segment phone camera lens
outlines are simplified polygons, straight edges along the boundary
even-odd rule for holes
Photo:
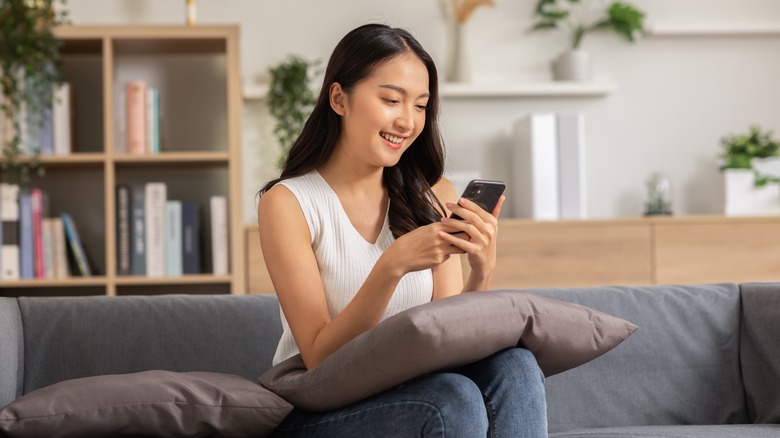
[[[484,188],[482,185],[477,185],[475,191],[476,193],[474,194],[478,195],[482,193]]]

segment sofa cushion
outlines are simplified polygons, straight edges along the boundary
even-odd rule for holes
[[[327,411],[347,405],[426,373],[464,365],[486,357],[498,351],[520,345],[533,352],[544,375],[556,374],[589,361],[608,351],[631,335],[637,327],[627,321],[583,307],[515,290],[462,294],[414,307],[391,317],[350,341],[328,357],[316,368],[307,370],[299,355],[282,362],[261,377],[261,383],[301,409],[312,411]]]
[[[614,426],[748,423],[739,363],[739,335],[740,303],[739,288],[734,284],[713,285],[628,287],[608,287],[535,290],[540,294],[584,305],[634,322],[642,328],[631,339],[600,359],[546,380],[549,427],[551,432]]]
[[[259,437],[269,435],[293,408],[287,402],[253,382],[238,376],[205,372],[179,373],[164,371],[149,371],[134,374],[97,376],[65,381],[26,394],[0,411],[0,429],[12,437],[49,438],[83,436],[112,436],[201,437],[214,435],[236,437]]]
[[[752,421],[756,423],[780,423],[780,284],[754,284],[741,284],[742,300],[741,362],[748,409]]]
[[[24,393],[64,380],[97,375],[131,373],[155,369],[185,372],[190,371],[206,371],[238,375],[253,380],[269,368],[281,333],[278,302],[274,296],[247,295],[243,296],[229,295],[196,296],[192,295],[167,295],[163,296],[77,297],[19,298],[24,328],[26,366],[24,380]]]
[[[555,433],[550,434],[549,438],[657,438],[661,437],[694,438],[775,438],[780,436],[780,426],[776,425],[713,425],[701,426],[687,425],[685,426],[649,426],[589,429]]]
[[[0,298],[0,408],[21,395],[24,360],[23,355],[23,333],[19,307],[15,298]]]

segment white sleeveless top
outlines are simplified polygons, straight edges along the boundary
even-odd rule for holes
[[[375,243],[368,242],[352,225],[337,195],[320,174],[316,170],[304,175],[284,180],[278,183],[288,188],[296,197],[306,220],[312,238],[311,243],[320,273],[330,317],[334,318],[349,304],[365,281],[368,275],[381,255],[395,240],[389,228],[387,213],[380,233]],[[432,270],[428,269],[409,273],[402,277],[381,319],[385,319],[406,309],[431,301],[433,292]],[[280,308],[283,331],[273,361],[274,365],[298,353],[300,353],[284,314]]]

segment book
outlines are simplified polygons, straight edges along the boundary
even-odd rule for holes
[[[145,188],[141,186],[132,187],[131,196],[131,216],[131,238],[132,242],[131,251],[131,264],[132,274],[136,276],[142,276],[146,275],[146,260],[145,205]]]
[[[227,275],[229,270],[228,228],[227,199],[225,196],[210,196],[210,203],[211,231],[212,255],[212,267],[214,275]]]
[[[146,109],[147,113],[147,151],[152,154],[156,154],[160,152],[160,122],[159,118],[160,114],[159,105],[159,92],[157,88],[149,87],[147,89]]]
[[[515,143],[512,152],[512,181],[510,195],[512,210],[515,217],[528,218],[536,220],[559,220],[559,188],[556,117],[551,113],[534,113],[518,121],[514,128]]]
[[[52,231],[52,248],[54,263],[54,277],[60,279],[70,277],[70,272],[68,264],[67,251],[67,246],[63,221],[61,217],[51,217]]]
[[[126,84],[125,98],[126,100],[126,131],[127,135],[126,144],[128,154],[142,155],[147,152],[146,144],[147,130],[146,106],[147,92],[147,85],[145,81],[140,80],[130,81]]]
[[[116,220],[116,271],[117,275],[129,275],[132,273],[131,238],[131,221],[130,188],[128,185],[121,184],[116,187],[116,204],[115,208]]]
[[[20,267],[19,278],[26,279],[30,279],[35,278],[35,253],[33,217],[33,206],[32,195],[24,193],[19,195],[19,258]]]
[[[81,276],[91,276],[91,269],[89,264],[80,238],[75,224],[71,216],[67,213],[62,213],[61,218],[63,222],[67,243],[72,257],[77,270]]]
[[[55,272],[56,268],[55,266],[53,234],[53,218],[42,218],[42,226],[41,224],[43,247],[44,273],[43,277],[48,279],[55,278]]]
[[[166,227],[165,223],[167,194],[166,184],[161,182],[151,182],[145,184],[145,223],[146,245],[146,275],[153,277],[161,277],[166,275],[166,258],[165,245]]]
[[[19,207],[18,202],[19,192],[19,188],[16,184],[0,183],[0,222],[2,226],[2,239],[0,249],[0,280],[18,280],[20,276],[19,237]]]
[[[586,192],[585,149],[584,117],[582,113],[566,113],[557,115],[558,161],[559,187],[560,219],[586,219]]]
[[[33,242],[34,254],[34,274],[35,278],[44,278],[45,273],[42,231],[42,220],[45,215],[44,210],[44,196],[42,191],[36,187],[31,190],[32,206],[32,214],[33,234],[34,238]]]
[[[199,204],[194,202],[182,202],[182,256],[183,274],[197,274],[201,273],[201,266],[200,255],[201,251],[200,236],[200,219]]]
[[[55,155],[69,155],[72,151],[73,130],[72,85],[68,82],[64,82],[54,89],[52,116],[53,136],[53,147]]]
[[[168,277],[181,276],[183,271],[182,248],[182,202],[177,200],[168,200],[166,203],[166,240],[165,244],[166,250],[166,273]]]

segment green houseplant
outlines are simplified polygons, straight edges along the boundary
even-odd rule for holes
[[[66,23],[68,13],[62,9],[55,11],[54,4],[56,0],[0,0],[0,80],[2,96],[0,100],[0,108],[6,120],[10,120],[11,134],[2,139],[3,161],[2,170],[10,174],[13,181],[21,185],[27,183],[32,172],[43,175],[44,171],[38,160],[39,145],[31,145],[32,156],[31,160],[20,160],[24,153],[21,143],[21,133],[28,123],[33,127],[40,127],[43,122],[42,111],[52,105],[52,87],[62,81],[60,50],[61,42],[53,33],[53,28]],[[26,106],[27,120],[21,120],[22,106]]]
[[[772,182],[779,183],[780,179],[776,176],[764,174],[754,167],[753,159],[762,159],[780,156],[780,143],[772,137],[772,131],[763,132],[759,126],[751,125],[748,133],[735,134],[724,136],[721,140],[722,151],[719,157],[722,159],[721,172],[730,169],[751,169],[755,177],[755,186],[760,187]]]
[[[534,10],[536,21],[531,30],[557,29],[566,33],[569,44],[568,50],[562,54],[554,61],[553,70],[555,79],[564,80],[590,80],[589,54],[582,49],[582,43],[585,36],[594,31],[604,29],[613,31],[630,42],[634,42],[639,34],[644,33],[644,12],[626,3],[618,1],[612,2],[601,0],[539,0]]]
[[[298,56],[292,56],[268,69],[271,77],[270,87],[267,98],[267,104],[270,114],[277,120],[273,131],[281,149],[277,162],[278,169],[283,166],[290,148],[302,129],[306,120],[313,108],[315,101],[315,96],[311,86],[312,77],[316,74],[314,70],[319,62],[306,60]]]

